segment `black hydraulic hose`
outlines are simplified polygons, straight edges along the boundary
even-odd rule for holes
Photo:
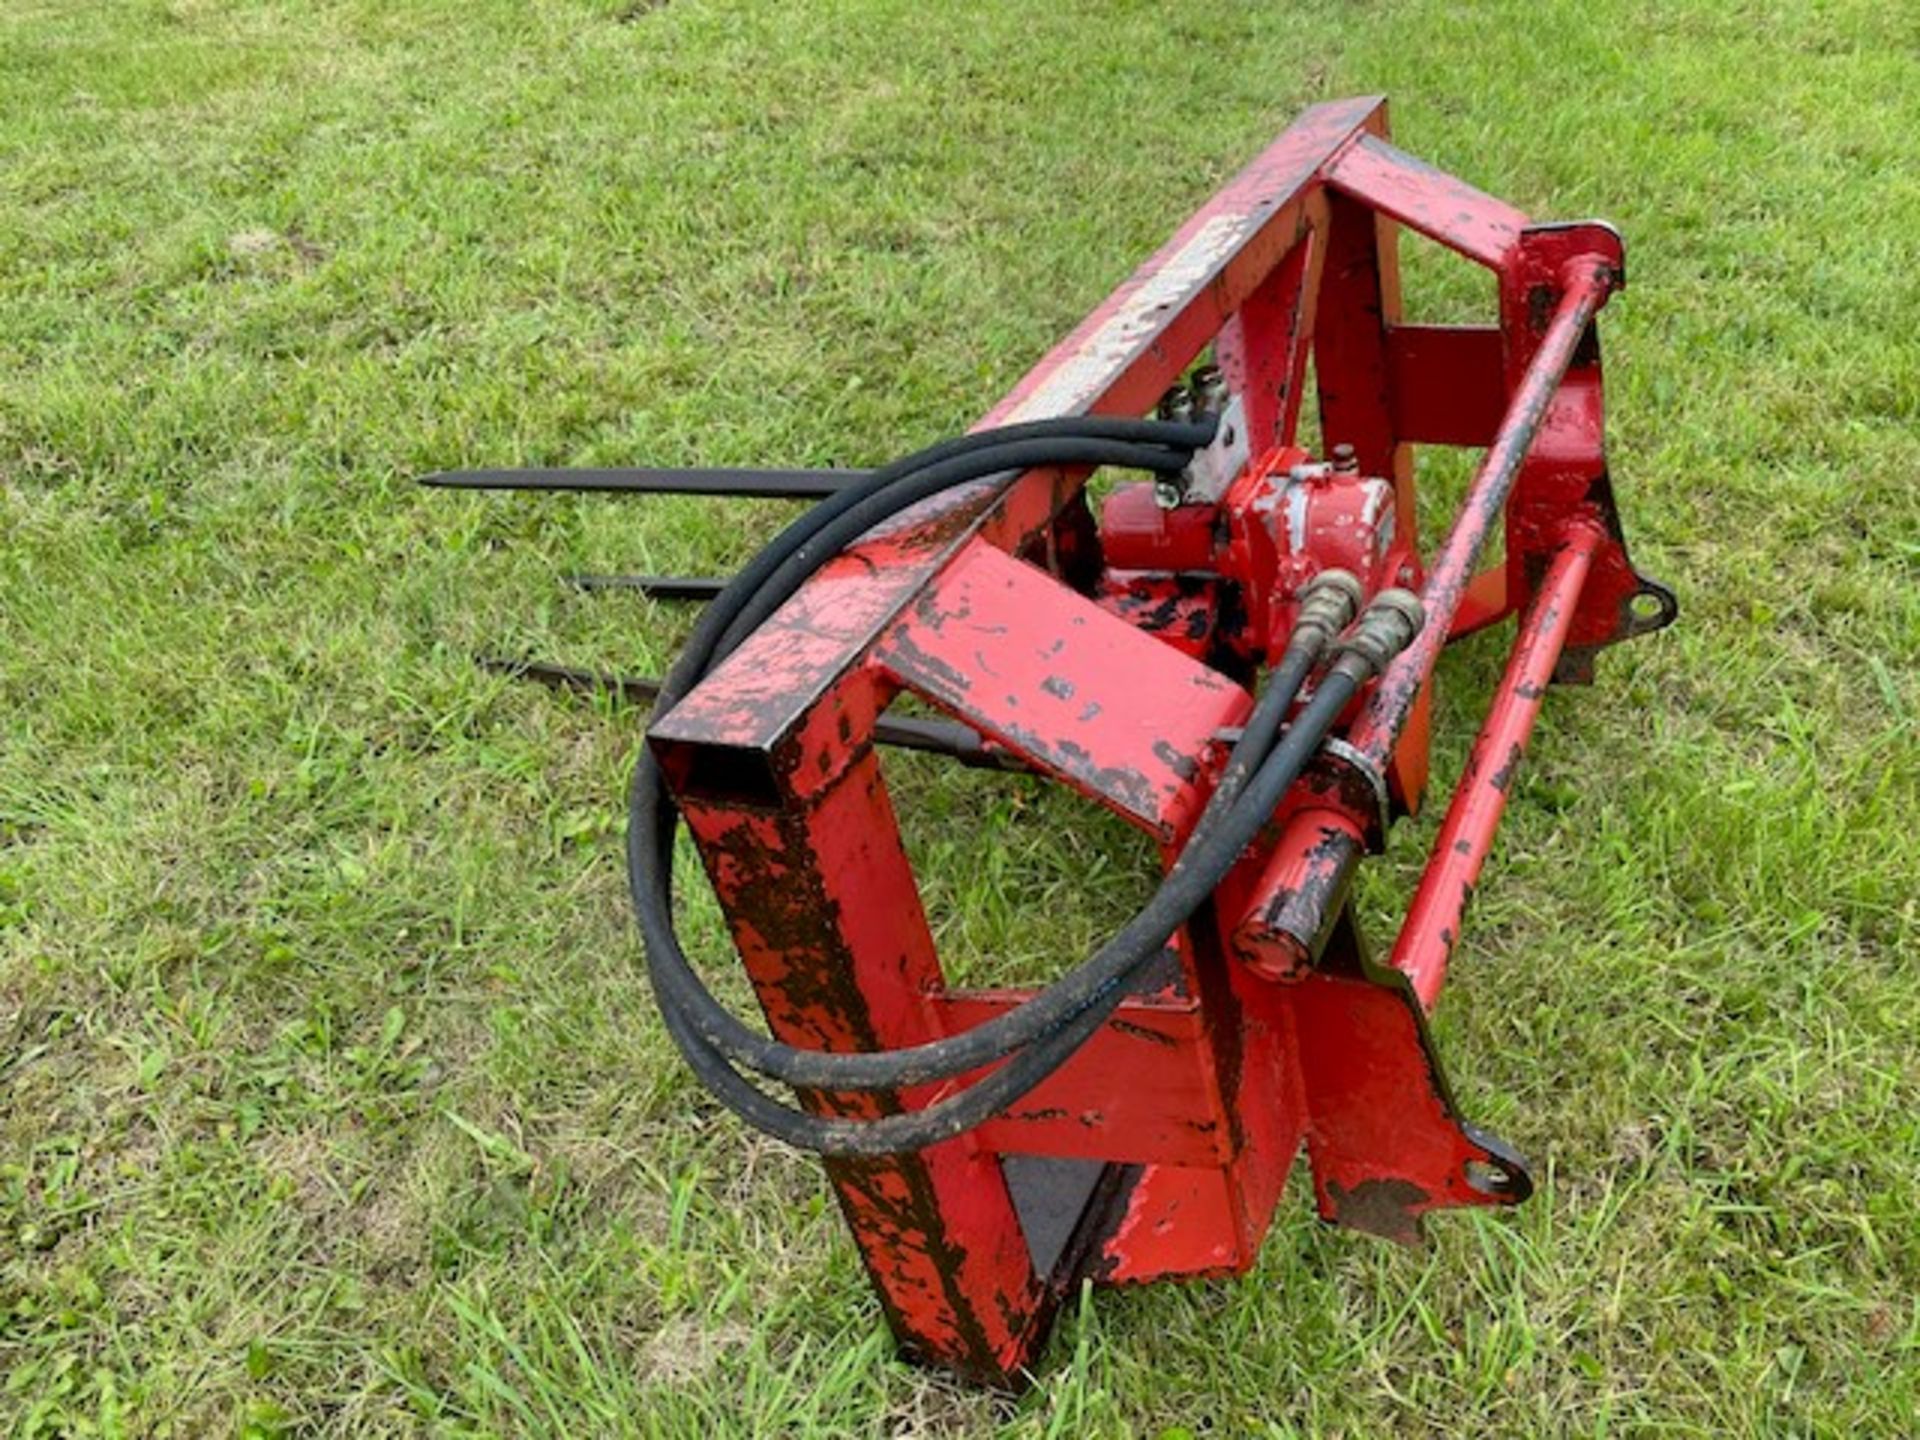
[[[1062,437],[1109,440],[1191,451],[1210,442],[1217,428],[1217,419],[1183,423],[1155,422],[1121,417],[1083,416],[1024,422],[948,439],[885,466],[813,505],[787,526],[735,576],[706,609],[685,646],[662,694],[663,706],[674,704],[711,665],[721,660],[731,647],[715,649],[720,632],[751,594],[762,588],[780,565],[838,515],[903,478],[945,460],[1023,441]]]
[[[1031,1045],[961,1093],[919,1109],[874,1119],[820,1117],[779,1103],[756,1089],[692,1032],[677,1009],[663,1008],[668,1028],[697,1076],[718,1098],[755,1127],[801,1148],[837,1156],[875,1156],[917,1150],[954,1138],[999,1113],[1065,1063],[1101,1025],[1126,992],[1117,987],[1050,1037]],[[1143,946],[1155,954],[1181,922],[1209,898],[1220,879],[1265,824],[1354,693],[1365,667],[1337,665],[1324,679],[1304,712],[1254,775],[1243,797],[1211,836],[1184,850],[1153,899],[1100,953]]]
[[[855,496],[842,511],[826,518],[789,553],[764,584],[757,586],[744,600],[719,641],[719,655],[729,653],[789,598],[813,572],[869,531],[913,505],[958,485],[1004,473],[1009,480],[1029,468],[1106,465],[1177,473],[1190,458],[1191,450],[1094,438],[1065,436],[1016,442],[944,458]]]
[[[1207,833],[1229,806],[1235,804],[1253,772],[1270,750],[1302,686],[1324,654],[1329,643],[1355,619],[1365,593],[1360,581],[1346,570],[1332,569],[1320,572],[1301,589],[1294,625],[1286,646],[1261,695],[1242,728],[1208,802],[1188,838],[1189,846]]]
[[[660,919],[667,916],[664,867],[647,866],[646,882],[660,903],[644,907],[640,917],[652,973],[663,1000],[685,1004],[693,1030],[733,1062],[794,1086],[838,1090],[889,1089],[953,1078],[1005,1057],[1017,1048],[1045,1038],[1135,976],[1166,940],[1137,954],[1101,951],[1019,1006],[956,1035],[910,1047],[852,1054],[823,1052],[788,1045],[754,1031],[711,996]],[[1328,639],[1350,620],[1359,598],[1358,582],[1342,577],[1350,588],[1316,609],[1323,623],[1300,625],[1234,747],[1193,834],[1197,839],[1236,803],[1240,792],[1266,753]],[[657,821],[663,788],[655,783],[635,792],[634,825]]]
[[[1062,994],[1055,1008],[1022,1009],[958,1036],[902,1051],[836,1054],[793,1048],[753,1031],[713,998],[687,960],[672,929],[669,856],[675,811],[652,757],[643,753],[630,789],[629,874],[652,977],[663,1004],[679,1004],[690,1011],[696,1032],[738,1062],[793,1085],[839,1089],[889,1089],[963,1074],[1041,1036],[1085,996],[1078,990]],[[940,489],[974,478],[973,469],[999,474],[1011,464],[1166,462],[1159,454],[1136,454],[1136,447],[1070,439],[1048,440],[1044,456],[1032,442],[982,447],[977,454],[940,460],[920,472],[901,477],[891,490],[848,507],[797,546],[787,547],[787,561],[762,583],[763,554],[743,573],[756,587],[746,595],[717,598],[666,683],[684,685],[706,668],[705,655],[726,653],[736,634],[748,632],[811,572],[881,518]],[[673,703],[663,686],[660,707]],[[708,642],[713,631],[725,627],[717,641]]]
[[[1100,953],[1021,1008],[951,1038],[901,1050],[850,1055],[799,1050],[755,1033],[714,1000],[688,964],[672,931],[669,856],[676,813],[650,755],[644,753],[633,780],[628,864],[652,975],[670,1031],[702,1082],[751,1123],[805,1147],[841,1154],[877,1154],[922,1147],[969,1129],[1033,1087],[1083,1044],[1125,993],[1124,982],[1206,898],[1268,816],[1321,736],[1305,715],[1289,736],[1300,754],[1287,775],[1254,770],[1323,641],[1292,645],[1247,726],[1194,838],[1152,902]],[[1206,438],[1208,427],[1107,420],[1065,420],[964,437],[896,464],[817,506],[776,539],[710,607],[662,691],[661,706],[667,708],[816,569],[873,526],[933,493],[977,478],[1047,465],[1117,463],[1155,469],[1176,468],[1187,456],[1151,446],[1167,440],[1186,452]],[[806,1089],[889,1090],[961,1075],[1024,1047],[1021,1054],[960,1094],[921,1110],[877,1120],[827,1120],[776,1102],[731,1070],[726,1055]],[[1243,817],[1233,802],[1250,773],[1267,801]],[[1214,834],[1213,821],[1231,810],[1237,822]],[[1088,429],[1117,444],[1090,447]],[[1042,452],[1020,440],[1056,440]]]
[[[1218,420],[1183,423],[1154,422],[1116,417],[1088,416],[1024,422],[946,440],[870,473],[868,477],[816,503],[777,534],[704,609],[664,681],[656,708],[663,714],[738,643],[739,635],[722,636],[754,595],[767,588],[777,570],[840,515],[906,477],[953,458],[1009,446],[1012,442],[1062,437],[1160,445],[1188,452],[1211,441]],[[986,478],[1008,467],[986,466],[975,478]],[[797,580],[775,603],[782,603],[798,585]]]

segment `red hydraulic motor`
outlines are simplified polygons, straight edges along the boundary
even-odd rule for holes
[[[1625,280],[1621,238],[1603,223],[1541,224],[1389,144],[1384,102],[1365,97],[1317,106],[1281,135],[963,436],[874,471],[488,471],[432,476],[438,484],[791,496],[817,501],[731,582],[611,576],[659,595],[710,600],[678,664],[662,682],[614,681],[658,696],[631,794],[628,864],[651,977],[668,1031],[705,1086],[752,1125],[820,1154],[892,1328],[911,1357],[995,1384],[1020,1382],[1067,1287],[1239,1273],[1252,1264],[1296,1154],[1306,1147],[1319,1215],[1337,1225],[1411,1242],[1429,1210],[1517,1204],[1532,1188],[1521,1156],[1459,1115],[1426,1023],[1548,684],[1589,681],[1597,650],[1671,622],[1675,598],[1628,562],[1606,466],[1597,311]],[[1152,898],[1094,955],[1043,989],[947,987],[876,749],[893,744],[1054,778],[1109,808],[1156,841],[1164,871]],[[1430,690],[1443,645],[1517,616],[1510,655],[1404,921],[1384,960],[1368,952],[1348,892],[1356,866],[1428,789]],[[717,1004],[674,935],[670,858],[682,822],[697,846],[765,1015],[764,1032]],[[1403,323],[1395,239],[1405,226],[1495,273],[1499,316],[1484,327]],[[1449,528],[1427,544],[1417,532],[1413,456],[1417,444],[1485,449]],[[1102,466],[1151,477],[1111,489],[1095,514],[1086,482]],[[1301,443],[1300,410],[1315,388],[1321,454]],[[580,671],[513,663],[546,681],[599,683]],[[948,718],[888,714],[908,694]],[[767,1092],[749,1074],[793,1087],[797,1104]]]

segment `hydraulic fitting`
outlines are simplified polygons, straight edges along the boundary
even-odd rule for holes
[[[1334,645],[1335,667],[1351,675],[1359,683],[1381,673],[1392,659],[1409,645],[1425,624],[1425,610],[1419,598],[1410,591],[1391,587],[1379,593],[1368,606],[1356,627]]]

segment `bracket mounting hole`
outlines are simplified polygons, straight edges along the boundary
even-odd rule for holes
[[[1509,1170],[1495,1162],[1477,1159],[1467,1161],[1463,1168],[1464,1177],[1469,1187],[1481,1194],[1491,1197],[1502,1197],[1512,1194],[1516,1188],[1515,1176]]]

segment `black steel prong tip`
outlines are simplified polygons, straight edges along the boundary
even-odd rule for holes
[[[584,693],[603,692],[617,694],[630,701],[650,703],[657,695],[661,682],[656,678],[593,671],[527,659],[520,659],[479,653],[473,658],[480,669],[516,679],[531,680],[548,688]]]
[[[658,601],[707,601],[720,594],[729,581],[719,577],[656,575],[610,575],[582,574],[567,577],[567,583],[583,592],[594,593],[615,590],[634,590]]]
[[[986,743],[978,732],[954,722],[907,716],[881,716],[874,725],[873,738],[882,745],[947,756],[970,768],[1023,771],[1031,769],[1024,760],[1011,752]],[[611,673],[483,653],[474,655],[474,662],[483,670],[517,679],[530,680],[551,689],[581,693],[610,693],[634,703],[651,704],[657,699],[662,682],[658,678]]]
[[[630,467],[606,468],[577,467],[573,468],[508,468],[444,471],[421,477],[419,483],[437,488],[538,491],[543,493],[674,494],[730,498],[759,498],[815,500],[831,495],[871,473],[863,470]]]

